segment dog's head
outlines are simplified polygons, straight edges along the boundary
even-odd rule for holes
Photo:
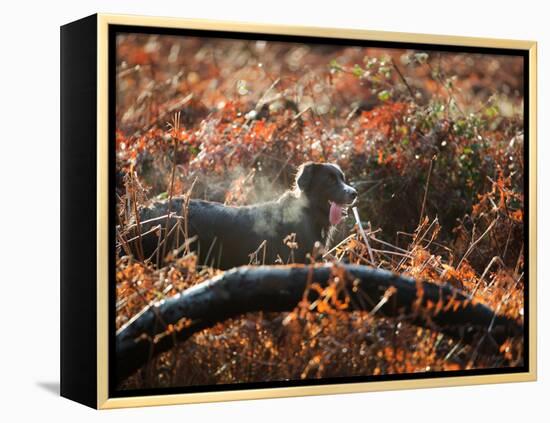
[[[347,207],[352,205],[355,201],[357,197],[357,191],[352,187],[346,183],[344,174],[338,165],[332,164],[325,164],[308,162],[301,165],[296,176],[296,186],[307,199],[310,207],[314,209],[321,218],[332,225],[336,225],[341,221],[347,210]]]

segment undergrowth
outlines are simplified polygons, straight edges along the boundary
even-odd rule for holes
[[[232,205],[249,204],[275,198],[292,184],[296,167],[307,160],[338,163],[359,193],[358,211],[362,229],[351,216],[341,227],[338,238],[323,259],[375,266],[435,282],[451,284],[501,313],[522,321],[524,312],[524,203],[523,68],[521,58],[501,56],[282,43],[129,35],[117,38],[117,221],[120,238],[138,209],[152,199],[187,194]],[[122,386],[130,388],[249,382],[518,366],[523,364],[522,340],[507,340],[494,357],[480,354],[477,348],[440,334],[436,328],[420,328],[411,324],[365,312],[349,312],[339,305],[324,301],[301,304],[291,313],[257,313],[220,323],[156,358]],[[116,261],[116,324],[118,328],[149,304],[217,275],[221,271],[199,265],[193,253],[183,250],[161,268],[128,255]]]

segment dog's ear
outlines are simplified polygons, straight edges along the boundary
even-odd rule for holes
[[[313,178],[313,174],[316,163],[308,162],[299,166],[295,182],[296,186],[303,192],[307,192],[311,184]]]

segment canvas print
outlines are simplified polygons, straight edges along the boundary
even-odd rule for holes
[[[112,218],[112,347],[110,359],[112,393],[180,392],[386,380],[524,371],[526,366],[527,236],[527,161],[525,131],[525,57],[512,51],[264,36],[219,34],[206,32],[156,33],[125,30],[115,33],[111,80],[114,109],[111,128],[113,209]]]

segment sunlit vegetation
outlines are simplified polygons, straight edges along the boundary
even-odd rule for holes
[[[185,194],[233,205],[250,204],[274,198],[292,185],[296,166],[306,161],[337,162],[359,192],[358,209],[362,230],[351,213],[323,259],[375,266],[438,283],[449,283],[499,312],[522,322],[524,313],[524,206],[523,61],[516,57],[422,51],[140,35],[130,35],[117,38],[117,223],[121,234],[138,208],[150,200]],[[346,311],[345,303],[334,301],[329,288],[319,289],[319,302],[301,302],[293,312],[250,314],[215,325],[157,357],[123,384],[123,388],[197,385],[518,366],[523,364],[523,340],[511,339],[499,346],[499,353],[488,356],[475,347],[438,333],[437,328],[421,328],[396,318],[388,319],[374,313]],[[221,272],[198,264],[194,254],[174,254],[162,269],[128,255],[116,261],[116,324],[118,328],[151,302],[170,296]]]

